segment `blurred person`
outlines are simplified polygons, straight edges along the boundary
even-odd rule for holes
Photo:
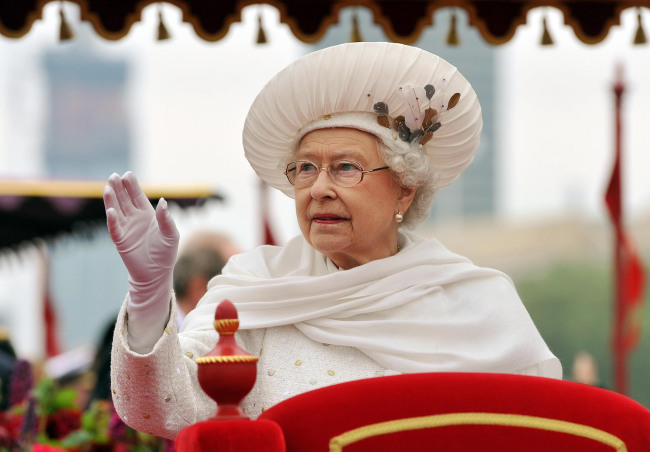
[[[230,236],[222,232],[210,229],[198,229],[191,232],[191,233],[185,242],[180,244],[180,255],[202,248],[209,248],[213,249],[219,253],[226,263],[233,255],[241,253],[243,250]]]
[[[474,158],[483,124],[480,105],[470,84],[451,64],[424,50],[400,44],[369,42],[344,44],[308,54],[278,73],[260,92],[250,108],[242,134],[245,156],[264,182],[295,199],[295,210],[301,234],[282,246],[261,246],[231,257],[220,275],[211,280],[206,294],[177,330],[172,275],[180,236],[163,198],[154,209],[131,172],[110,175],[104,194],[109,232],[129,273],[130,287],[115,329],[112,356],[113,401],[120,416],[134,428],[172,438],[184,427],[212,416],[217,406],[198,386],[196,358],[210,351],[218,339],[213,325],[216,306],[225,298],[235,303],[241,323],[236,338],[242,348],[259,355],[257,383],[241,404],[245,412],[254,419],[262,410],[299,393],[345,381],[411,372],[498,372],[561,378],[562,366],[541,337],[508,276],[496,270],[478,267],[466,258],[450,252],[434,238],[424,238],[412,231],[429,213],[436,191],[455,181]]]
[[[96,347],[96,352],[91,365],[91,371],[94,375],[94,384],[90,392],[86,408],[90,407],[94,401],[103,400],[112,400],[110,377],[110,367],[113,332],[115,328],[117,316],[114,316],[103,328]]]
[[[572,380],[580,383],[600,387],[604,387],[600,381],[597,363],[593,355],[585,351],[580,351],[575,355],[572,366]]]
[[[208,282],[215,276],[221,273],[222,269],[229,258],[240,251],[236,244],[225,235],[210,231],[200,231],[193,234],[183,248],[176,262],[173,272],[173,287],[178,308],[177,312],[179,328],[186,315],[195,308],[197,304],[207,291]]]

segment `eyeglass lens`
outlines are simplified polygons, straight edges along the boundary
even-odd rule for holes
[[[363,169],[358,163],[344,160],[338,160],[330,163],[326,168],[332,180],[339,185],[345,187],[349,187],[357,184],[362,180],[363,174]],[[290,183],[297,187],[302,188],[312,185],[318,177],[322,168],[312,162],[306,161],[297,161],[289,164],[287,167],[286,173]]]

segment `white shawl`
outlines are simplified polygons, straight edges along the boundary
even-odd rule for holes
[[[241,329],[256,329],[292,324],[308,337],[317,342],[356,347],[385,367],[399,372],[460,371],[491,372],[513,372],[541,363],[556,377],[561,377],[561,366],[544,342],[519,298],[512,282],[506,275],[496,270],[478,267],[465,258],[450,252],[435,239],[424,239],[412,233],[400,232],[399,243],[402,250],[394,256],[378,260],[347,270],[340,270],[325,256],[311,247],[302,236],[295,237],[285,247],[263,246],[231,258],[222,273],[210,282],[208,292],[183,324],[182,331],[212,329],[216,305],[224,299],[232,301],[238,310]]]

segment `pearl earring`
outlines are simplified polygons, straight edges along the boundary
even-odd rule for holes
[[[401,223],[402,222],[404,218],[401,212],[402,211],[398,211],[398,213],[396,213],[394,217],[396,222],[399,223]]]

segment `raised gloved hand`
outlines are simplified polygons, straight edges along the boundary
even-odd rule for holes
[[[165,200],[161,198],[155,210],[139,185],[133,172],[127,172],[121,177],[115,173],[110,176],[103,194],[109,233],[129,273],[129,300],[127,305],[128,321],[128,340],[132,350],[141,353],[149,352],[160,337],[169,317],[173,270],[178,248],[179,235]]]

